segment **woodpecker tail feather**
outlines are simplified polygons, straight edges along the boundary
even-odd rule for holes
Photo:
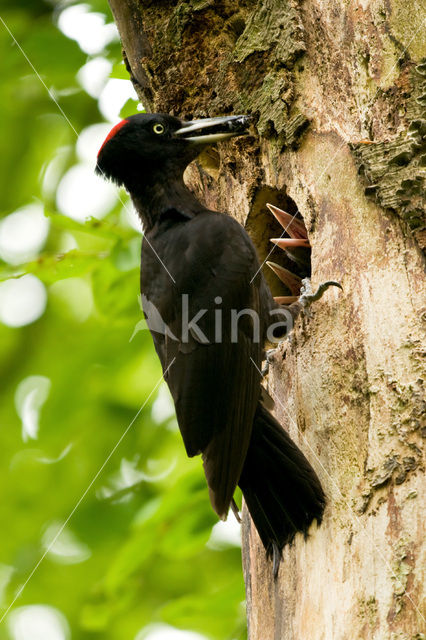
[[[255,415],[252,435],[248,451],[239,483],[250,513],[268,556],[274,556],[274,565],[277,550],[281,554],[283,547],[292,541],[297,532],[302,532],[306,536],[310,525],[314,519],[321,522],[325,504],[325,496],[317,475],[303,454],[292,441],[288,435],[273,416],[259,403]]]

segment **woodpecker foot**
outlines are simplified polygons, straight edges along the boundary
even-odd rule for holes
[[[277,348],[272,348],[274,349],[268,349],[265,353],[265,363],[261,371],[262,378],[269,374],[269,369],[270,365],[273,361],[273,357],[277,350]]]
[[[319,285],[316,292],[313,294],[311,282],[309,278],[302,279],[301,295],[299,301],[303,308],[309,307],[312,303],[319,300],[328,289],[329,287],[334,286],[339,288],[343,290],[341,284],[335,281],[327,281]]]
[[[280,305],[287,306],[294,319],[303,311],[308,316],[310,305],[321,298],[325,291],[331,286],[342,288],[338,282],[328,281],[320,284],[316,292],[313,292],[309,278],[302,278],[275,262],[267,261],[266,263],[286,286],[291,295],[274,297],[275,302]],[[284,229],[283,234],[287,233],[289,237],[271,238],[272,242],[284,250],[288,257],[298,264],[300,273],[310,273],[310,257],[311,247],[303,220],[280,209],[274,205],[266,204],[268,208]],[[267,359],[264,371],[265,376],[268,371],[269,363]]]
[[[295,319],[302,311],[306,317],[310,317],[311,315],[310,307],[313,302],[318,301],[329,287],[335,286],[343,290],[342,286],[338,282],[332,281],[327,281],[320,284],[315,293],[313,292],[310,280],[309,278],[305,278],[302,282],[301,295],[298,300],[289,307],[289,309]]]

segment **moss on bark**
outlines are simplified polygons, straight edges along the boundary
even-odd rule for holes
[[[223,144],[187,170],[187,181],[210,208],[228,212],[246,225],[265,258],[272,224],[264,207],[266,198],[303,216],[312,245],[313,282],[339,279],[345,292],[330,291],[314,306],[312,317],[300,319],[291,336],[278,350],[267,381],[279,419],[313,464],[324,485],[329,500],[323,524],[306,541],[299,537],[285,552],[278,582],[273,582],[272,569],[246,513],[243,526],[243,548],[250,640],[314,638],[318,640],[418,638],[424,629],[420,603],[424,587],[420,569],[423,540],[420,500],[424,478],[420,448],[424,410],[424,371],[421,356],[424,345],[424,259],[420,251],[424,229],[422,192],[425,168],[424,91],[426,40],[418,14],[408,21],[411,4],[395,0],[365,2],[269,0],[195,0],[163,1],[111,0],[136,88],[146,108],[189,117],[244,112],[254,114],[253,136]]]

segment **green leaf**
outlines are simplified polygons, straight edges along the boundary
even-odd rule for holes
[[[141,312],[138,300],[139,290],[139,269],[135,268],[131,271],[121,272],[109,261],[103,261],[93,273],[92,277],[94,296],[96,307],[101,316],[110,319],[127,319],[131,318],[136,321],[140,319]]]
[[[120,117],[123,119],[135,114],[139,112],[137,108],[139,104],[139,102],[140,101],[129,98],[126,102],[122,108],[120,112]]]
[[[0,577],[4,612],[20,588],[25,586],[14,607],[37,603],[55,608],[67,618],[73,640],[101,637],[105,640],[134,639],[145,625],[161,620],[182,628],[197,630],[215,640],[244,638],[241,608],[244,592],[239,549],[215,551],[205,547],[216,518],[211,508],[200,458],[188,459],[174,418],[157,425],[151,414],[153,404],[162,401],[156,386],[161,379],[161,368],[138,301],[141,235],[123,222],[121,202],[102,220],[91,219],[81,224],[55,211],[56,194],[51,192],[45,202],[43,184],[48,166],[54,174],[53,184],[59,183],[64,172],[77,162],[76,132],[102,121],[97,102],[80,88],[76,79],[79,68],[90,59],[73,40],[66,37],[56,26],[63,3],[37,0],[18,0],[3,3],[1,15],[42,78],[42,82],[6,29],[0,29],[0,49],[2,148],[0,159],[0,190],[4,215],[36,200],[46,207],[51,227],[43,254],[28,264],[15,266],[0,263],[0,279],[32,273],[49,286],[63,279],[62,284],[47,287],[48,303],[44,314],[31,324],[13,329],[0,323],[1,426],[0,517],[6,525],[0,532],[1,556]],[[78,540],[90,553],[74,564],[47,550],[48,533],[67,521],[68,538]],[[18,415],[15,400],[17,389],[34,375],[50,381],[50,393],[41,409],[31,404]],[[128,78],[118,42],[112,42],[103,53],[113,65],[112,77]],[[22,439],[22,418],[38,421],[37,440],[25,443]],[[91,9],[112,18],[107,0],[86,0]],[[137,101],[127,101],[121,116],[137,113]],[[30,580],[26,581],[46,550],[47,554]],[[104,487],[110,488],[114,496],[105,500]],[[0,638],[7,637],[7,617]],[[47,88],[66,114],[65,118]]]
[[[127,229],[117,224],[112,224],[107,220],[100,220],[96,218],[90,218],[84,222],[78,222],[62,214],[47,212],[46,214],[55,228],[90,234],[95,236],[117,241],[119,239],[132,239],[135,235],[135,231],[131,229]]]
[[[115,64],[114,63],[110,76],[112,78],[129,80],[130,76],[128,71],[123,61],[121,61]]]
[[[98,254],[91,254],[83,253],[78,250],[72,250],[66,253],[51,255],[45,254],[41,255],[37,260],[13,268],[8,266],[0,269],[0,279],[3,280],[13,277],[19,277],[25,273],[30,273],[36,276],[46,284],[51,284],[57,281],[65,278],[82,276],[90,272],[99,266],[99,261],[105,259],[105,256]]]

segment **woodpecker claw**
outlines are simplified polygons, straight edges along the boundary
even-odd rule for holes
[[[312,288],[309,277],[302,280],[301,295],[299,299],[299,303],[304,307],[307,307],[314,302],[319,300],[323,295],[328,288],[332,286],[335,286],[343,290],[341,284],[335,281],[327,281],[319,285],[315,293],[312,292]]]
[[[266,263],[287,287],[293,295],[289,296],[280,296],[273,298],[277,303],[283,305],[294,305],[294,308],[306,309],[314,302],[320,299],[326,290],[331,286],[335,286],[343,289],[339,282],[329,281],[320,284],[315,294],[312,290],[309,278],[303,279],[275,262],[267,261]],[[302,265],[309,261],[310,253],[310,245],[307,232],[303,221],[271,204],[266,205],[290,237],[281,238],[272,238],[271,242],[284,250],[291,259]]]

